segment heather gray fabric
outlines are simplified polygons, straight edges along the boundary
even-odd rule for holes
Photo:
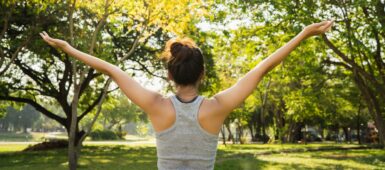
[[[157,165],[159,170],[212,170],[214,167],[215,158],[217,149],[218,139],[218,135],[214,135],[204,130],[200,125],[198,121],[198,114],[199,108],[204,98],[200,96],[190,103],[182,103],[174,96],[170,96],[176,113],[176,119],[174,124],[169,128],[156,134],[157,155],[158,159]]]

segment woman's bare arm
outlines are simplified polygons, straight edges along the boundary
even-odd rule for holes
[[[86,53],[80,51],[76,49],[70,45],[65,41],[58,39],[51,38],[46,32],[42,32],[44,33],[40,33],[41,37],[50,45],[56,48],[59,48],[69,55],[79,60],[97,70],[101,72],[110,76],[117,84],[127,97],[140,107],[147,113],[152,113],[156,108],[157,104],[159,100],[164,99],[161,95],[155,92],[149,90],[143,87],[129,76],[126,73],[116,66],[112,64],[93,56]]]
[[[320,23],[316,23],[308,26],[300,33],[286,44],[280,48],[268,57],[262,61],[255,67],[239,80],[236,84],[229,88],[217,94],[213,98],[216,108],[215,115],[221,117],[222,119],[226,118],[231,111],[237,107],[251,94],[265,74],[266,74],[277,65],[291,53],[302,41],[311,36],[325,33],[328,29],[329,30],[333,23],[332,21],[325,21]]]

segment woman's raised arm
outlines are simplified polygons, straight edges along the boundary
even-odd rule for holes
[[[160,94],[142,87],[139,83],[134,80],[118,67],[112,64],[93,56],[86,53],[80,51],[76,49],[70,45],[65,41],[58,39],[51,38],[46,32],[42,32],[44,33],[40,33],[41,37],[50,45],[56,48],[59,48],[69,55],[79,60],[97,70],[101,72],[110,76],[117,84],[127,97],[140,107],[147,113],[152,113],[156,110],[158,105],[160,105],[158,101],[162,100],[164,98]]]
[[[325,32],[331,28],[333,21],[325,21],[318,23],[312,24],[308,26],[300,33],[286,44],[280,48],[268,57],[262,61],[255,67],[239,80],[236,84],[229,88],[217,94],[213,97],[216,106],[215,113],[218,116],[223,119],[227,117],[230,112],[241,104],[252,92],[256,88],[258,84],[265,74],[266,74],[272,69],[279,64],[282,60],[288,56],[290,52],[294,50],[300,43],[302,41],[311,36],[325,33]]]

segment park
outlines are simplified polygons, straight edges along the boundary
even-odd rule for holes
[[[281,169],[385,169],[385,4],[384,0],[360,1],[318,1],[304,0],[288,1],[182,0],[178,1],[150,0],[0,0],[0,169],[71,169],[134,169],[205,169],[226,170]]]

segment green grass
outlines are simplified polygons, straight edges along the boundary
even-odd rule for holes
[[[3,132],[1,133],[0,134],[0,141],[21,141],[19,142],[24,141],[22,142],[27,141],[31,141],[35,139],[34,136],[28,133],[7,133]]]
[[[13,142],[38,142],[43,141],[46,139],[52,138],[59,139],[66,139],[67,137],[65,133],[61,133],[49,136],[47,133],[37,132],[27,133],[23,133],[5,132],[1,132],[0,135],[0,141],[3,142],[8,142],[6,141]]]
[[[343,150],[309,151],[305,151],[311,149],[320,148],[337,149],[342,148],[357,147],[358,145],[313,144],[307,145],[297,145],[293,144],[275,145],[249,144],[251,145],[237,145],[219,146],[217,156],[215,170],[225,170],[242,169],[246,170],[257,169],[385,169],[385,149],[365,149]],[[156,169],[156,149],[154,145],[140,146],[106,145],[86,145],[82,151],[79,169],[108,170],[130,169],[141,170]],[[26,145],[15,145],[0,145],[0,169],[20,170],[25,169],[32,170],[36,169],[40,170],[51,169],[59,170],[67,168],[66,150],[64,149],[50,151],[28,152],[18,152],[26,147]]]

